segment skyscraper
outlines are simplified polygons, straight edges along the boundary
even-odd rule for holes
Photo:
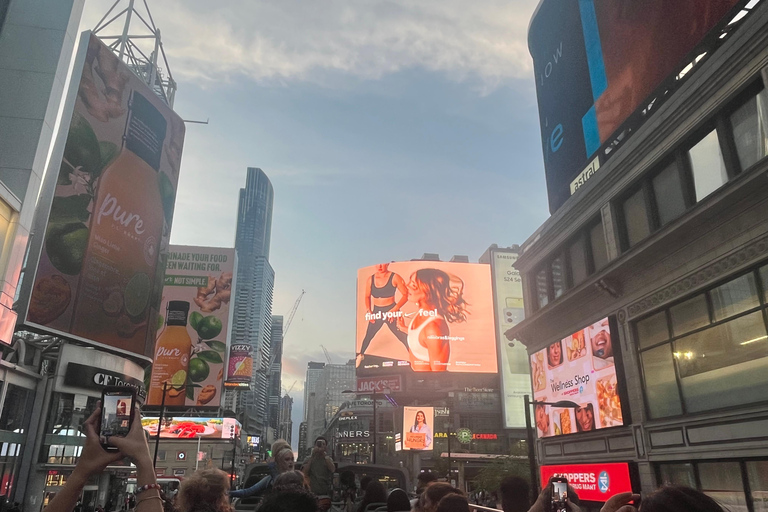
[[[355,389],[355,360],[353,359],[344,364],[324,364],[314,387],[314,392],[310,392],[310,408],[308,412],[307,431],[307,444],[313,443],[316,436],[320,435],[343,403],[351,399],[349,395],[344,394],[344,391]]]
[[[325,363],[317,362],[309,362],[307,368],[304,389],[303,420],[304,422],[308,422],[309,406],[310,395],[315,392],[317,382],[323,370]]]
[[[279,414],[277,437],[284,439],[291,445],[292,440],[292,420],[291,415],[292,413],[293,399],[287,394],[280,399]]]
[[[277,434],[279,427],[280,420],[281,386],[281,365],[283,346],[283,316],[273,315],[272,318],[270,347],[271,349],[269,371],[268,406],[268,424],[275,432],[277,437],[282,437]]]
[[[274,271],[268,261],[271,235],[271,225],[274,194],[272,184],[260,168],[247,168],[246,187],[240,190],[236,239],[235,246],[238,258],[238,284],[234,301],[234,318],[232,336],[232,343],[247,343],[253,347],[254,363],[250,391],[231,391],[239,394],[236,399],[230,400],[248,432],[252,434],[261,434],[265,440],[268,414],[268,381],[272,328],[272,306],[274,282]]]

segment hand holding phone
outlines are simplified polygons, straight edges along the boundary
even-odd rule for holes
[[[549,512],[568,512],[567,502],[568,494],[568,480],[563,477],[555,477],[550,480],[550,505]]]
[[[118,449],[108,443],[108,439],[113,436],[124,437],[129,433],[135,414],[135,409],[136,395],[135,388],[128,386],[109,386],[104,388],[101,401],[102,405],[99,429],[99,436],[100,442],[103,448],[108,451],[117,451]]]

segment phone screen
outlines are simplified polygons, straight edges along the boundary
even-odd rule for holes
[[[564,480],[556,480],[551,482],[551,505],[550,510],[553,512],[567,512],[567,507],[566,503],[568,482]]]
[[[100,434],[100,442],[106,446],[108,436],[125,436],[129,433],[131,425],[131,417],[134,406],[133,401],[133,394],[129,391],[105,391],[103,395]]]

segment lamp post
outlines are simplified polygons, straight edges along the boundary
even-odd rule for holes
[[[350,390],[345,390],[341,392],[344,394],[352,394],[371,397],[373,401],[373,425],[372,456],[372,463],[376,464],[377,431],[377,402],[378,398],[386,398],[391,391],[388,389],[383,389],[381,393],[374,392],[372,393],[360,393]]]
[[[530,405],[548,405],[561,408],[576,408],[580,406],[574,402],[566,400],[562,400],[557,402],[551,402],[531,401],[529,395],[525,395],[524,400],[526,427],[528,451],[528,455],[531,479],[531,488],[535,500],[538,495],[539,486],[538,481],[538,474],[536,468],[536,464],[534,432],[532,427],[530,411]]]
[[[155,445],[153,459],[153,468],[156,468],[156,464],[157,460],[159,444],[162,426],[163,418],[165,410],[165,402],[168,382],[164,380],[163,385],[163,391],[160,408],[158,422],[158,428],[155,441]]]

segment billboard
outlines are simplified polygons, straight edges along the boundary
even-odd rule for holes
[[[615,361],[618,347],[614,345],[607,317],[554,343],[530,356],[534,400],[545,402],[572,401],[578,404],[577,408],[561,407],[535,404],[535,420],[538,437],[546,437],[595,430],[624,424]]]
[[[22,307],[24,323],[52,333],[148,357],[152,355],[163,283],[163,276],[185,130],[183,121],[97,37],[86,31],[81,39],[71,90],[68,95],[61,127],[39,203],[34,230],[42,236],[33,238],[30,250],[31,281],[25,278]]]
[[[165,406],[197,406],[218,407],[221,402],[223,376],[233,310],[229,305],[235,284],[236,260],[234,248],[183,246],[171,245],[169,249],[165,272],[161,314],[158,318],[158,334],[148,390],[147,405],[161,405],[164,383],[171,388],[166,390]]]
[[[531,393],[529,360],[526,347],[516,340],[510,340],[505,336],[508,331],[524,319],[522,279],[519,271],[513,266],[518,258],[518,253],[512,250],[495,248],[491,250],[491,267],[493,279],[494,305],[496,317],[496,333],[499,349],[499,358],[505,428],[525,428],[524,396]]]
[[[230,349],[227,376],[225,383],[225,387],[230,388],[249,389],[253,371],[253,347],[249,344],[233,344]]]
[[[497,365],[489,265],[432,261],[389,262],[358,270],[357,295],[356,365],[358,376],[389,373],[407,371],[497,373]]]
[[[356,392],[361,393],[373,392],[376,393],[389,393],[402,391],[402,379],[400,375],[385,376],[362,377],[357,379]]]
[[[434,407],[415,407],[405,406],[403,416],[403,432],[402,439],[403,443],[402,450],[431,450],[433,442],[434,420]]]
[[[705,50],[699,47],[717,26],[730,20],[729,16],[743,0],[683,0],[672,2],[665,0],[648,0],[641,2],[618,2],[610,0],[582,0],[578,2],[563,2],[559,0],[542,0],[531,22],[528,37],[529,50],[533,58],[550,212],[554,212],[605,163],[606,159],[655,111],[666,95],[659,93],[677,84],[676,76],[683,66]],[[713,43],[718,40],[715,33],[709,36]]]
[[[543,488],[547,486],[550,478],[554,476],[567,478],[570,486],[574,489],[582,501],[604,502],[613,495],[620,493],[633,491],[631,481],[629,463],[600,463],[596,464],[587,464],[540,466],[540,482]]]
[[[240,435],[241,425],[238,421],[232,418],[196,417],[164,417],[160,433],[160,439],[188,439],[195,440],[199,438],[214,439],[231,439]],[[152,437],[156,437],[158,433],[159,419],[155,417],[145,417],[141,419],[144,430]]]

